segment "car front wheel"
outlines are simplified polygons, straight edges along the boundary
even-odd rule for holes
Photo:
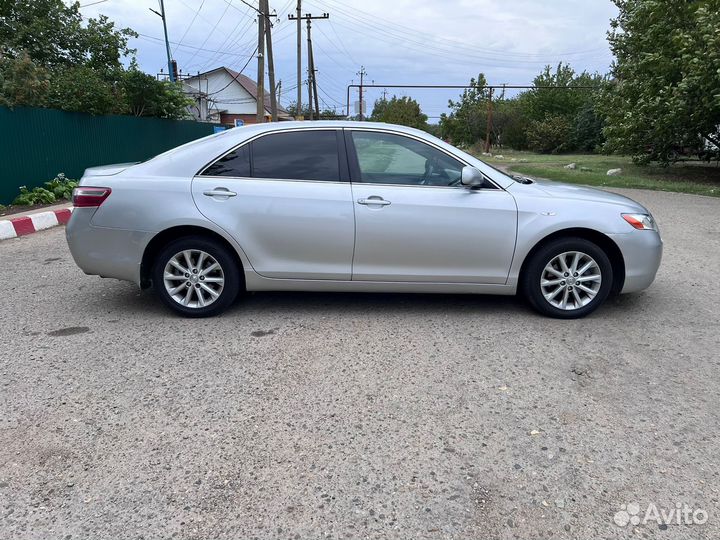
[[[237,263],[225,247],[211,239],[200,236],[190,236],[171,241],[158,255],[153,268],[153,284],[162,301],[177,313],[187,317],[204,317],[217,315],[230,306],[237,296],[241,279]]]
[[[613,281],[612,265],[607,255],[599,246],[588,240],[581,238],[565,238],[555,240],[540,248],[532,257],[522,278],[521,285],[524,293],[530,304],[542,314],[557,318],[567,319],[584,317],[599,307],[609,295]]]

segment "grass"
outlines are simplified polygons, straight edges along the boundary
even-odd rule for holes
[[[503,159],[478,155],[479,158],[501,168],[520,174],[570,183],[604,187],[631,188],[678,192],[720,197],[720,167],[715,163],[692,161],[680,162],[665,168],[658,165],[640,166],[633,164],[629,157],[585,154],[547,155],[511,151],[502,153]],[[607,176],[607,170],[621,167],[622,173],[617,176]],[[578,165],[576,170],[565,169],[564,166],[572,163]]]

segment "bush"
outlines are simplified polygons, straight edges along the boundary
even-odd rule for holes
[[[529,124],[527,133],[528,145],[531,150],[541,153],[558,153],[569,149],[568,145],[573,127],[567,119],[562,116],[553,115],[539,121],[534,121]]]
[[[55,195],[56,199],[64,199],[71,200],[73,189],[78,186],[78,182],[73,180],[67,179],[63,173],[59,173],[53,180],[45,183],[45,186]]]
[[[24,206],[28,206],[38,204],[49,204],[54,202],[57,200],[54,194],[50,191],[41,187],[36,187],[31,191],[25,186],[20,186],[20,195],[17,196],[13,202],[13,205]]]
[[[59,200],[67,199],[71,199],[73,189],[78,185],[77,181],[67,179],[63,173],[60,173],[52,180],[44,184],[45,187],[37,187],[30,191],[25,185],[20,187],[20,193],[13,202],[13,205],[24,206],[28,206],[38,204],[50,204]]]

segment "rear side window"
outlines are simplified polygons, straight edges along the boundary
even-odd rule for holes
[[[295,132],[270,134],[259,138],[252,142],[252,176],[256,178],[333,181],[340,181],[339,161],[337,137],[335,130],[321,131],[306,130]]]
[[[234,150],[206,168],[201,174],[205,176],[219,176],[242,177],[251,177],[250,156],[249,145],[245,145]]]

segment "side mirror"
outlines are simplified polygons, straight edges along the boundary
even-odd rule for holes
[[[485,181],[485,177],[483,175],[479,170],[474,167],[470,166],[464,166],[461,172],[461,185],[468,187],[473,187],[482,185]]]

